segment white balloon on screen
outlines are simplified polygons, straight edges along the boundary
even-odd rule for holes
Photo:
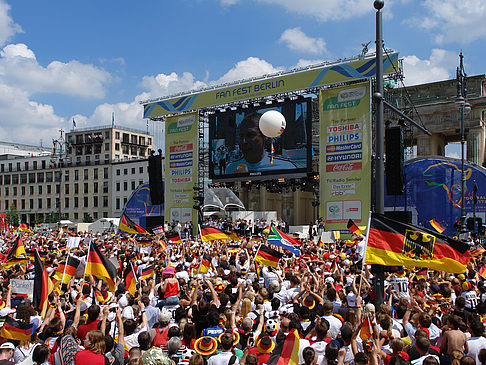
[[[267,137],[271,138],[275,138],[281,135],[284,131],[286,126],[286,122],[285,118],[282,113],[275,110],[271,110],[266,112],[260,117],[259,124],[259,128],[263,134]]]

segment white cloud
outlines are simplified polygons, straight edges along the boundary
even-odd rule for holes
[[[188,72],[184,72],[180,77],[177,73],[173,72],[170,74],[159,74],[155,76],[146,76],[142,78],[141,86],[149,90],[149,93],[158,97],[171,95],[177,93],[198,89],[207,86],[204,82],[195,80],[194,76]]]
[[[220,0],[221,4],[224,6],[229,6],[234,5],[240,1],[241,0]]]
[[[308,66],[313,65],[319,64],[324,62],[326,60],[315,59],[317,60],[299,59],[296,65],[291,68],[299,68]]]
[[[285,43],[288,48],[294,51],[314,54],[318,54],[327,53],[326,46],[326,42],[321,38],[314,38],[310,37],[303,32],[299,27],[286,29],[281,35],[280,42]]]
[[[462,44],[466,44],[479,39],[486,37],[486,2],[483,0],[428,0],[422,3],[428,13],[416,17],[410,20],[411,24],[416,24],[429,31],[435,32],[435,41],[440,44],[456,42]]]
[[[2,0],[0,2],[0,45],[4,45],[11,37],[18,33],[22,33],[23,32],[20,26],[14,23],[13,19],[9,15],[10,6]]]
[[[267,74],[271,74],[276,73],[284,69],[281,67],[275,67],[266,61],[255,57],[250,57],[245,60],[240,61],[231,69],[227,72],[220,78],[214,82],[210,82],[211,85],[217,84],[221,84],[260,76]]]
[[[339,0],[298,0],[259,0],[260,2],[274,4],[284,7],[287,11],[303,15],[308,15],[316,17],[319,20],[325,22],[330,20],[333,21],[344,19],[351,19],[374,11],[371,0],[349,0],[345,1]]]
[[[403,65],[405,78],[404,82],[407,86],[438,81],[449,79],[457,64],[457,54],[453,52],[442,49],[433,49],[430,58],[423,60],[414,55],[404,57]]]
[[[55,61],[44,67],[37,63],[34,53],[24,44],[11,44],[4,47],[1,53],[0,64],[0,82],[13,86],[21,88],[30,93],[51,93],[100,98],[105,96],[105,85],[112,81],[111,75],[104,70],[95,66],[87,64],[83,64],[77,61],[70,61],[66,63]]]

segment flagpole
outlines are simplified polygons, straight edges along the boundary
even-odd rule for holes
[[[83,277],[84,278],[86,277],[87,265],[88,265],[89,257],[91,242],[93,240],[90,240],[88,248],[87,257],[86,255],[86,260],[85,269]]]
[[[70,256],[69,249],[68,250],[68,255],[66,259],[65,266],[64,268],[62,277],[60,287],[62,288],[64,276],[65,276],[65,273],[68,262]]]
[[[365,261],[367,248],[369,235],[370,231],[371,217],[371,210],[369,213],[369,217],[368,221],[366,238],[365,239],[365,250],[363,254],[362,263],[362,267],[360,277],[360,283],[358,292],[358,296],[360,296],[361,292],[362,283],[364,278],[363,279],[363,274],[365,266]]]

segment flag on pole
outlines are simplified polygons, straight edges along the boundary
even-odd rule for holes
[[[31,341],[31,336],[35,331],[36,328],[34,324],[24,324],[17,321],[9,317],[6,317],[2,328],[0,334],[0,336],[8,340],[27,341]]]
[[[426,269],[421,269],[423,270],[419,270],[416,274],[416,278],[419,280],[424,279],[422,280],[427,280],[427,278],[428,270]]]
[[[205,253],[203,256],[199,269],[199,274],[207,274],[211,265],[211,258],[209,254]]]
[[[30,230],[29,226],[24,223],[21,223],[19,226],[18,230],[22,232],[34,233]]]
[[[202,236],[202,241],[205,242],[216,240],[226,240],[230,238],[227,234],[215,228],[208,226],[201,226],[200,228],[201,238]]]
[[[124,288],[133,296],[135,295],[137,280],[135,273],[135,270],[131,264],[130,263],[130,267],[127,267],[124,277],[125,284]]]
[[[15,241],[10,249],[7,254],[7,256],[4,261],[6,262],[9,261],[13,260],[15,258],[20,258],[18,257],[22,255],[26,256],[26,251],[22,241],[18,235]]]
[[[481,275],[485,280],[486,278],[486,264],[482,266],[478,271],[479,275]]]
[[[431,219],[429,222],[434,229],[439,233],[443,233],[445,230],[446,229],[442,227],[439,222],[434,219]]]
[[[359,235],[363,235],[363,233],[360,229],[354,222],[352,219],[349,219],[347,224],[347,228],[353,233],[359,236]]]
[[[372,337],[372,332],[373,334],[371,322],[368,316],[366,316],[366,318],[360,329],[359,335],[362,341],[365,341],[371,337]]]
[[[181,243],[182,241],[178,232],[174,231],[169,231],[171,232],[166,232],[165,237],[172,242],[177,243]]]
[[[140,277],[140,280],[144,280],[152,277],[154,274],[155,265],[151,265],[146,267],[142,270]]]
[[[151,230],[157,235],[160,235],[164,233],[164,227],[162,226],[157,226],[159,227],[155,227]]]
[[[166,242],[162,240],[158,240],[159,246],[160,244],[159,252],[164,251],[168,248],[166,247],[168,247]]]
[[[72,124],[73,122],[73,127],[76,127],[76,123],[74,118],[73,116]]]
[[[44,318],[48,307],[48,296],[53,289],[52,283],[44,266],[37,250],[35,250],[34,271],[35,274],[33,292],[33,307],[38,310],[43,319]]]
[[[297,329],[293,328],[289,333],[284,341],[279,342],[272,353],[267,361],[267,365],[299,365],[299,352],[300,340],[299,335]]]
[[[479,256],[485,252],[486,252],[486,248],[485,250],[480,244],[479,246],[475,248],[471,251],[471,255],[472,257],[476,257]]]
[[[96,245],[93,242],[90,246],[86,267],[86,271],[85,275],[92,275],[106,282],[108,285],[111,291],[115,291],[115,279],[117,275],[117,271],[114,265],[101,253]]]
[[[468,244],[454,240],[448,237],[420,227],[399,222],[377,213],[371,213],[366,249],[365,264],[375,264],[387,266],[416,266],[453,273],[460,273],[464,272],[471,256]]]
[[[269,235],[267,239],[267,242],[274,245],[285,248],[291,252],[295,255],[300,255],[300,250],[298,247],[302,245],[300,241],[289,236],[279,230],[275,227],[271,225]]]
[[[73,256],[69,255],[67,261],[58,265],[54,274],[51,278],[55,288],[56,287],[63,284],[68,284],[74,274],[80,263],[80,260]]]
[[[150,234],[149,232],[139,225],[137,224],[125,214],[122,214],[122,217],[119,226],[119,230],[123,231],[127,233],[136,234]]]
[[[255,257],[254,261],[258,262],[265,265],[277,268],[279,260],[283,257],[283,253],[279,253],[279,252],[269,247],[262,245],[261,245]]]

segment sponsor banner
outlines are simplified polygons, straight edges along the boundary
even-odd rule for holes
[[[246,83],[239,83],[232,86],[216,88],[210,90],[189,93],[173,98],[162,98],[157,101],[147,101],[144,105],[144,118],[152,118],[169,114],[174,114],[211,106],[255,98],[328,85],[338,83],[346,82],[374,77],[376,72],[376,61],[374,57],[360,60],[347,61],[331,64],[327,64],[307,70],[267,78]],[[355,95],[361,90],[353,90],[348,94],[344,94],[341,98],[329,101],[329,108],[338,109],[346,104],[351,105],[356,102],[359,95]],[[385,57],[383,61],[383,69],[385,74],[390,74],[398,70],[398,53],[392,53],[389,57]],[[182,130],[189,128],[183,123],[179,123],[170,128]]]
[[[165,220],[172,222],[178,221],[183,224],[189,221],[193,221],[193,227],[197,227],[197,213],[193,208],[194,202],[192,198],[194,194],[194,187],[197,182],[198,148],[198,117],[197,113],[189,113],[166,118],[165,151],[165,174],[166,178],[165,191]]]
[[[327,230],[346,230],[346,224],[350,218],[358,224],[367,221],[370,208],[371,192],[371,88],[370,81],[336,88],[322,89],[320,96],[320,190],[321,194],[320,215],[325,218]]]

